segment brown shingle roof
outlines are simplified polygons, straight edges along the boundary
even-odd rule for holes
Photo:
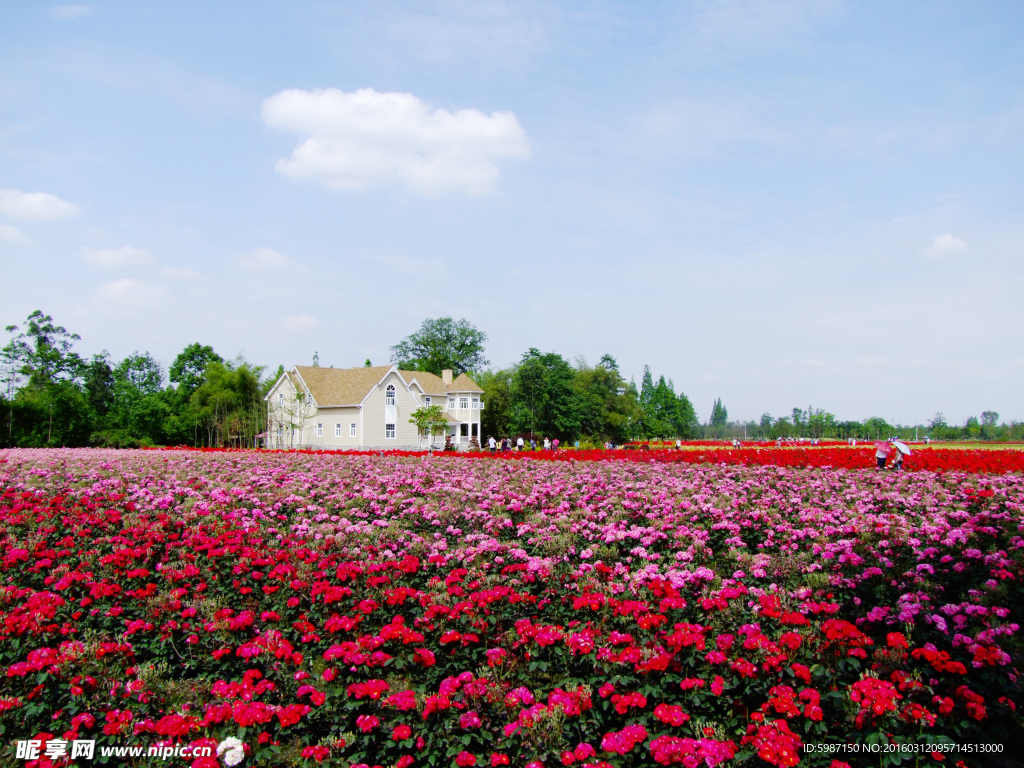
[[[312,394],[319,407],[360,404],[366,396],[384,377],[391,366],[362,367],[342,369],[305,366],[296,366],[295,369]],[[451,385],[445,385],[442,379],[429,372],[413,371],[398,371],[408,385],[414,378],[421,385],[427,394],[438,394],[452,392],[483,392],[465,373],[456,378]],[[298,390],[302,388],[295,376],[289,370],[288,375]]]
[[[390,366],[363,367],[342,369],[305,366],[296,366],[296,369],[311,392],[319,407],[360,404],[366,396],[390,370]]]
[[[447,392],[484,392],[469,376],[464,373],[454,379],[453,383],[447,387]]]
[[[483,392],[483,390],[465,374],[461,374],[449,385],[445,385],[441,378],[430,372],[418,371],[399,371],[406,383],[410,385],[414,378],[423,388],[426,394],[437,394],[453,392]]]
[[[407,371],[403,370],[399,372],[408,385],[415,379],[423,389],[426,394],[441,394],[446,393],[446,386],[441,378],[429,372],[417,371]]]

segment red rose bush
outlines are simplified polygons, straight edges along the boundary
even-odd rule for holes
[[[777,765],[885,765],[885,754],[827,751],[829,744],[903,744],[915,760],[957,762],[934,744],[1009,743],[1019,736],[1024,481],[1018,473],[909,472],[654,461],[462,461],[447,457],[188,451],[0,450],[3,580],[0,586],[0,718],[11,762],[16,739],[95,739],[98,744],[221,745],[219,756],[162,761],[197,768],[219,765],[488,766]]]

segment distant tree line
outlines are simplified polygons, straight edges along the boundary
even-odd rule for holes
[[[0,352],[0,363],[3,387],[0,444],[8,446],[84,446],[135,447],[143,445],[252,446],[265,425],[263,368],[241,360],[225,361],[210,347],[196,343],[185,347],[166,372],[148,352],[136,352],[115,363],[105,351],[86,360],[72,349],[79,336],[54,323],[51,316],[34,311],[21,326],[7,326],[12,338]]]
[[[839,421],[833,414],[818,408],[793,408],[790,415],[774,418],[766,412],[759,421],[729,422],[721,417],[723,423],[715,424],[716,408],[725,413],[720,401],[716,401],[711,420],[702,429],[703,436],[710,438],[761,440],[798,439],[876,439],[894,436],[909,440],[927,438],[938,440],[974,440],[995,441],[1018,440],[1024,438],[1024,424],[1019,422],[999,423],[999,414],[993,411],[984,411],[980,417],[969,417],[963,425],[949,425],[941,412],[927,424],[919,425],[892,424],[877,416],[863,421]]]
[[[135,447],[144,445],[255,446],[266,427],[265,393],[284,372],[282,365],[270,376],[266,368],[239,359],[226,361],[209,346],[193,343],[184,348],[166,370],[147,352],[135,352],[115,362],[106,351],[84,359],[73,348],[81,338],[36,310],[21,324],[6,327],[12,338],[0,351],[0,446],[85,446]],[[393,362],[403,369],[470,374],[483,389],[482,438],[524,435],[593,444],[642,440],[709,439],[849,438],[868,439],[898,435],[905,438],[1004,440],[1024,438],[1024,425],[998,423],[999,415],[989,410],[959,426],[948,425],[940,412],[927,426],[911,427],[887,424],[882,418],[840,422],[829,412],[809,407],[776,419],[765,413],[759,421],[733,422],[720,398],[714,401],[707,421],[701,422],[690,399],[662,374],[656,378],[646,365],[640,385],[624,378],[614,357],[607,353],[593,366],[581,357],[571,362],[558,353],[529,348],[513,366],[491,370],[483,351],[487,336],[465,320],[426,319],[420,329],[391,348]]]

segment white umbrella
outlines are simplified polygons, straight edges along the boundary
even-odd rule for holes
[[[911,448],[904,443],[900,441],[894,441],[895,446],[902,454],[907,455],[911,455]]]

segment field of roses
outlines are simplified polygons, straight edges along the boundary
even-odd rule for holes
[[[288,766],[722,766],[1012,765],[1019,760],[1024,559],[1024,478],[1019,473],[795,467],[663,460],[613,460],[505,461],[423,456],[80,449],[0,451],[0,723],[2,764],[52,765],[13,758],[16,739],[95,739],[98,745],[244,743],[243,765]],[[211,768],[222,763],[211,757],[159,763]],[[981,744],[998,753],[953,748]]]
[[[721,442],[695,441],[687,444],[682,450],[666,449],[605,449],[509,452],[469,451],[444,454],[450,458],[477,460],[606,461],[651,462],[682,464],[705,464],[709,463],[748,466],[803,467],[818,467],[834,469],[863,469],[876,467],[875,450],[873,444],[853,446],[843,445],[802,446],[748,443],[737,449]],[[913,454],[905,458],[904,470],[923,470],[931,472],[992,473],[1024,472],[1024,446],[1011,448],[956,448],[914,446]],[[303,449],[302,453],[321,455],[386,455],[396,457],[424,457],[428,451],[367,451]],[[206,448],[202,449],[174,448],[175,451],[230,452],[248,452],[243,449]],[[294,456],[295,451],[284,452]]]

